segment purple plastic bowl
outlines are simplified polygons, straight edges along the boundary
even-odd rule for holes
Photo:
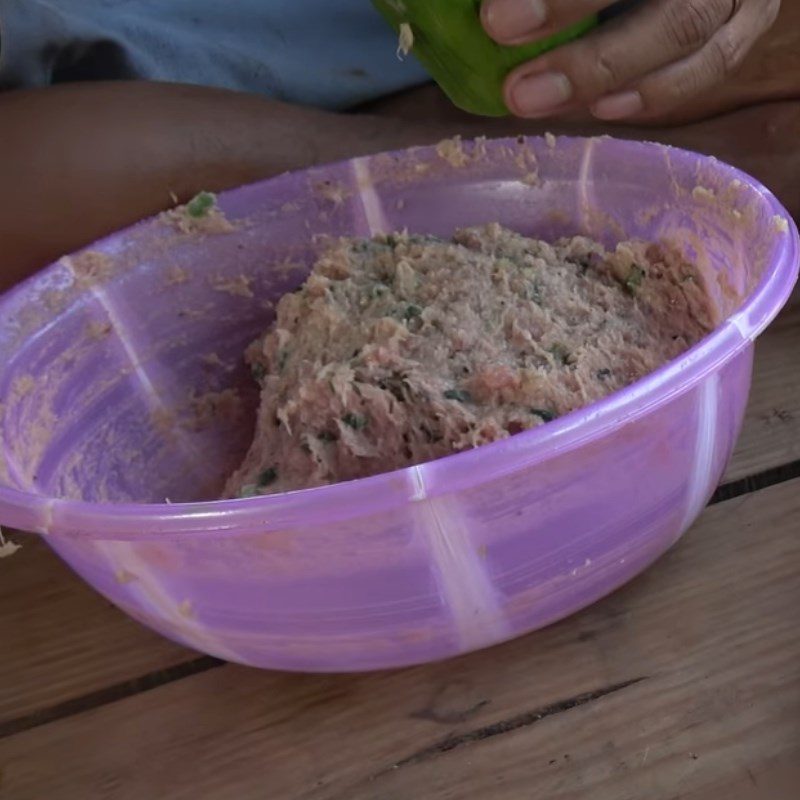
[[[201,236],[181,234],[162,220],[149,220],[88,248],[107,257],[78,254],[63,259],[0,300],[2,435],[0,523],[39,533],[89,583],[128,614],[174,640],[225,659],[263,667],[312,671],[366,670],[430,661],[484,647],[561,619],[612,591],[646,567],[680,537],[704,507],[724,471],[739,431],[749,390],[754,340],[786,302],[798,274],[798,231],[774,197],[753,179],[713,159],[657,145],[600,138],[457,143],[371,157],[279,177],[221,195],[220,206],[237,225],[235,233]],[[241,358],[244,348],[272,319],[272,301],[302,281],[324,235],[365,235],[399,228],[448,236],[456,227],[489,221],[547,238],[582,232],[611,243],[625,236],[669,241],[698,263],[707,277],[725,323],[683,357],[606,400],[512,439],[409,469],[347,484],[263,498],[207,503],[246,448],[256,398]]]

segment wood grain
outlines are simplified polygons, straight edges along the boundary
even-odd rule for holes
[[[3,678],[0,682],[0,728],[11,719],[32,714],[86,693],[137,678],[187,660],[193,656],[191,652],[156,635],[128,618],[94,592],[75,575],[35,536],[13,535],[14,540],[24,545],[13,557],[0,562],[0,647]]]
[[[398,672],[360,676],[291,676],[226,666],[0,740],[1,796],[18,800],[48,797],[203,799],[290,798],[336,800],[544,797],[556,800],[691,797],[794,798],[800,751],[800,593],[799,480],[713,506],[685,539],[645,574],[592,608],[550,628],[498,648],[445,663]]]

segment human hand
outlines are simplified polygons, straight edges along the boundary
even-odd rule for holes
[[[505,100],[511,112],[525,118],[545,118],[586,106],[600,120],[648,120],[661,118],[722,81],[737,69],[756,41],[771,27],[780,9],[780,0],[643,0],[635,7],[620,14],[581,39],[551,51],[511,71],[505,83]],[[543,38],[577,21],[612,6],[614,0],[483,0],[481,14],[485,30],[500,44],[517,45]]]

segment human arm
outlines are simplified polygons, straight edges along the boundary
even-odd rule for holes
[[[3,259],[0,288],[5,288],[38,267],[113,230],[171,206],[173,193],[183,201],[201,189],[218,190],[305,166],[387,148],[411,145],[419,139],[419,126],[409,123],[337,114],[284,104],[253,95],[177,84],[126,82],[91,82],[0,94],[0,247]]]

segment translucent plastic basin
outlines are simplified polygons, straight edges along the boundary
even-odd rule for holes
[[[0,299],[2,434],[0,523],[37,533],[93,587],[133,617],[177,641],[216,656],[262,667],[301,670],[361,670],[424,662],[487,646],[553,622],[591,603],[636,575],[675,542],[703,509],[723,473],[740,429],[750,383],[753,341],[786,302],[798,272],[798,232],[775,198],[754,180],[712,159],[656,145],[601,138],[460,143],[372,157],[284,176],[223,194],[219,204],[237,227],[231,234],[184,235],[162,220],[149,220],[62,260]],[[581,232],[612,242],[630,236],[669,241],[701,265],[725,322],[687,355],[604,401],[506,441],[404,471],[305,492],[236,501],[209,502],[245,450],[256,397],[241,357],[245,347],[271,320],[273,300],[302,281],[324,234],[364,235],[401,228],[449,236],[455,227],[490,221],[546,238]]]

